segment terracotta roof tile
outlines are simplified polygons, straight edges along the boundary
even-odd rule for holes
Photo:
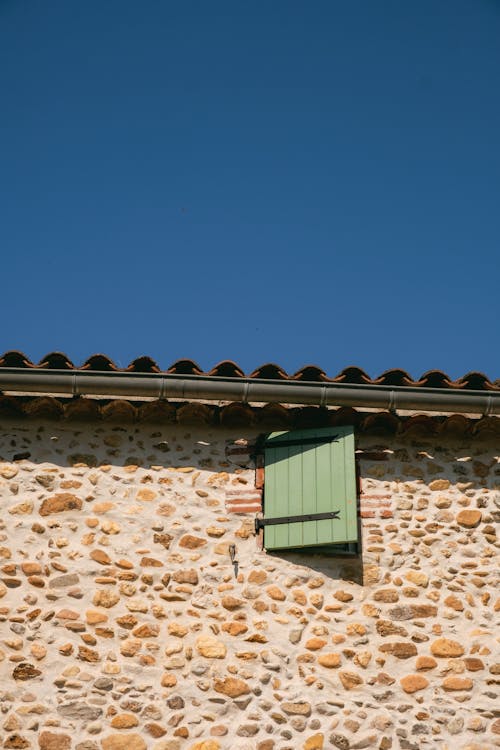
[[[81,368],[82,370],[101,371],[117,371],[117,367],[110,358],[105,355],[101,354],[94,354],[86,360]]]
[[[492,381],[483,373],[472,371],[454,381],[445,373],[439,370],[431,370],[424,373],[415,381],[405,370],[396,368],[387,370],[376,377],[372,378],[361,368],[354,366],[348,366],[332,377],[318,366],[310,364],[303,367],[293,374],[288,373],[276,363],[265,363],[255,369],[248,377],[255,379],[278,380],[294,380],[304,382],[323,382],[368,385],[385,385],[401,387],[428,387],[449,389],[500,390],[500,379]],[[114,371],[144,373],[160,373],[180,375],[242,378],[246,375],[236,362],[228,360],[222,361],[212,367],[208,372],[204,372],[193,359],[181,359],[174,362],[165,370],[161,370],[157,362],[148,356],[142,356],[135,359],[126,367],[120,368],[106,355],[99,353],[93,354],[80,366],[73,363],[67,355],[61,352],[50,352],[36,365],[23,352],[12,350],[0,355],[0,367],[69,370]]]
[[[39,362],[38,367],[40,368],[64,370],[70,370],[75,369],[75,365],[73,363],[67,356],[67,355],[61,352],[50,352]]]

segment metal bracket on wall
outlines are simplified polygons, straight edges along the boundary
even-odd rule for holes
[[[269,518],[255,518],[255,532],[257,533],[266,526],[290,523],[295,523],[322,520],[340,520],[340,510],[334,511],[320,513],[281,517]]]

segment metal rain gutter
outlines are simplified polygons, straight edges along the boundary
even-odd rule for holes
[[[284,381],[194,375],[152,374],[71,370],[48,370],[16,368],[0,368],[0,391],[54,395],[147,398],[183,400],[234,401],[246,403],[275,403],[325,406],[350,406],[394,410],[398,409],[489,415],[500,415],[500,392],[417,387]]]

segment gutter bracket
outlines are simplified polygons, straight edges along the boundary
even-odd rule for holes
[[[493,409],[493,400],[490,394],[487,398],[486,402],[486,406],[484,410],[483,416],[485,417],[489,417],[492,413]]]
[[[396,394],[394,390],[391,390],[389,394],[389,399],[388,410],[391,414],[396,415],[397,411],[396,406]]]
[[[162,401],[163,400],[168,400],[167,393],[167,387],[166,378],[162,377],[160,382],[160,386],[159,391],[158,400]]]

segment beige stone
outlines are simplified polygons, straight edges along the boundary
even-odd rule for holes
[[[349,690],[356,688],[363,684],[363,678],[355,672],[349,671],[339,671],[339,677],[344,688],[344,689]]]
[[[47,655],[47,649],[45,645],[38,642],[35,642],[31,645],[30,652],[34,658],[40,661]]]
[[[86,622],[89,624],[96,624],[108,621],[108,615],[103,612],[96,610],[90,610],[90,609],[86,611]]]
[[[397,589],[380,589],[373,594],[373,600],[386,603],[394,603],[399,601],[399,595]]]
[[[305,701],[300,701],[298,702],[285,702],[281,703],[281,709],[285,714],[295,716],[303,716],[310,717],[312,710],[311,704]]]
[[[123,734],[115,734],[109,735],[101,740],[102,750],[148,750],[145,742],[139,734],[135,733],[125,733]]]
[[[211,635],[200,635],[196,641],[196,649],[201,656],[212,659],[223,659],[226,655],[226,648],[224,644]]]
[[[101,606],[106,608],[110,608],[116,605],[120,600],[119,594],[115,592],[110,590],[101,589],[96,591],[93,598],[93,604],[96,606]]]
[[[190,750],[220,750],[220,743],[215,740],[210,739],[206,740],[199,741],[190,746]]]
[[[371,661],[372,655],[370,651],[361,651],[356,654],[353,661],[357,665],[362,667],[366,669],[370,661]]]
[[[102,522],[100,527],[103,532],[108,535],[114,535],[119,534],[121,530],[121,526],[117,522],[107,519]]]
[[[427,587],[429,579],[427,574],[417,571],[411,570],[406,573],[405,578],[407,580],[419,587]]]
[[[186,583],[192,585],[197,585],[199,580],[198,572],[194,568],[192,569],[177,570],[172,576],[173,580],[178,583]]]
[[[418,691],[425,689],[429,685],[429,681],[421,675],[415,674],[411,674],[405,676],[401,678],[400,683],[404,692],[411,694]]]
[[[444,491],[450,487],[450,481],[446,479],[437,479],[430,482],[429,487],[430,491]]]
[[[34,504],[32,500],[27,500],[13,506],[8,509],[9,514],[14,515],[28,515],[33,512]]]
[[[54,733],[50,731],[42,731],[38,738],[38,743],[41,750],[70,750],[71,746],[71,738],[69,735],[65,734]]]
[[[284,601],[286,597],[285,593],[277,586],[273,585],[266,588],[266,592],[269,597],[274,600],[280,601]]]

